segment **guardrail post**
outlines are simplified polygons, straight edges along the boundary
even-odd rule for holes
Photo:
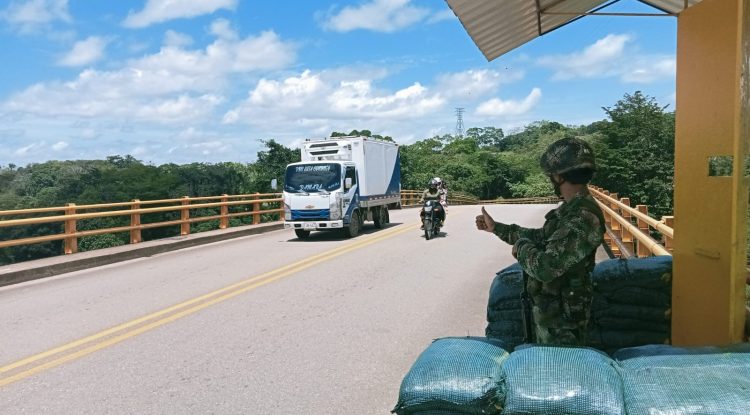
[[[260,202],[256,201],[252,203],[253,219],[253,224],[256,225],[261,223],[260,212]],[[259,194],[257,191],[253,197],[253,200],[258,200],[259,198]]]
[[[228,201],[228,194],[222,194],[220,210],[220,216],[221,216],[219,225],[219,229],[225,229],[229,226],[228,209],[228,205],[226,204]]]
[[[135,228],[141,226],[141,218],[139,213],[134,213],[130,215],[131,222],[130,225],[131,226],[130,235],[130,243],[133,244],[139,243],[142,241],[141,230],[140,228],[136,229]],[[140,199],[133,199],[131,205],[131,209],[134,210],[140,209]]]
[[[614,236],[618,241],[622,241],[622,227],[620,223],[613,217],[610,223],[610,228]],[[621,257],[622,253],[616,243],[613,242],[612,251],[617,257]],[[617,215],[621,215],[621,209],[614,202],[610,202],[610,207]],[[617,193],[610,193],[610,197],[615,200],[619,199]]]
[[[72,254],[78,252],[77,239],[75,236],[67,236],[64,241],[64,254]],[[66,235],[74,235],[76,232],[76,219],[70,219],[65,221],[64,227]],[[65,215],[75,215],[76,213],[75,203],[66,203]]]
[[[627,249],[629,253],[634,253],[634,239],[632,234],[627,228],[621,228],[621,239],[623,246]],[[632,217],[631,213],[627,210],[623,210],[621,213],[622,217],[628,221],[628,223],[632,223]],[[630,207],[630,198],[621,198],[620,202],[629,207]]]
[[[646,248],[639,242],[637,248],[637,257],[646,257],[651,256],[652,252]],[[650,231],[648,223],[641,219],[637,219],[637,225],[639,230],[644,234],[649,235]],[[639,212],[645,214],[643,215],[648,215],[648,205],[637,205],[636,208]]]
[[[673,239],[665,235],[663,235],[664,245],[665,247],[670,253],[673,252]],[[674,216],[662,216],[662,222],[669,227],[674,229]]]
[[[181,216],[180,235],[190,235],[190,224],[188,221],[190,217],[189,211],[188,207],[190,203],[190,196],[183,196],[182,198],[181,205],[184,206],[180,211],[181,212]]]

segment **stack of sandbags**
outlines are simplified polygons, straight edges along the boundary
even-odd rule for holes
[[[487,317],[488,325],[485,332],[487,337],[500,339],[507,347],[511,348],[523,343],[523,337],[522,310],[520,297],[523,287],[523,278],[522,269],[517,262],[497,273],[491,285],[487,310]]]
[[[589,345],[598,349],[612,352],[620,348],[644,345],[670,343],[671,297],[671,281],[672,259],[671,255],[645,258],[617,259],[600,262],[596,266],[592,275],[594,287],[594,296],[589,327]]]
[[[596,350],[585,348],[539,346],[521,346],[514,351],[503,365],[503,381],[501,390],[505,398],[503,415],[544,415],[555,414],[578,415],[622,415],[626,414],[623,399],[622,384],[616,363],[605,354]]]
[[[508,353],[499,341],[480,337],[458,337],[437,339],[420,355],[403,380],[400,389],[398,403],[392,411],[400,415],[457,414],[499,414],[502,408],[502,398],[498,389],[501,378],[503,362],[507,359]]]
[[[624,390],[624,401],[629,414],[688,414],[745,415],[750,414],[750,344],[746,344],[724,347],[705,347],[683,348],[664,345],[653,345],[619,350],[614,355],[620,364]]]

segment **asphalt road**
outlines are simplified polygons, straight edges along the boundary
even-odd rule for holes
[[[388,414],[396,403],[400,382],[416,358],[435,338],[484,334],[487,294],[495,272],[514,262],[508,246],[491,234],[476,230],[473,223],[479,207],[451,206],[443,236],[426,242],[418,228],[417,209],[391,211],[392,224],[381,230],[367,224],[363,234],[350,240],[329,233],[313,233],[307,241],[298,241],[291,231],[278,231],[201,246],[8,287],[0,288],[0,414]],[[495,205],[487,208],[496,219],[538,227],[550,205]]]

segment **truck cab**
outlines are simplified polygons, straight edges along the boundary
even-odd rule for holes
[[[358,234],[365,221],[373,221],[376,227],[383,227],[389,220],[388,205],[400,203],[400,163],[397,144],[361,137],[337,137],[328,139],[307,141],[301,150],[301,162],[289,164],[285,172],[283,193],[285,217],[285,228],[294,230],[298,238],[307,238],[311,231],[343,230],[346,235],[352,237]]]

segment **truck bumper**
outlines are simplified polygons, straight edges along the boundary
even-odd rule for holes
[[[343,228],[343,223],[342,219],[337,221],[312,221],[294,222],[288,221],[284,223],[284,229],[297,229],[310,231],[317,230],[323,230]]]

